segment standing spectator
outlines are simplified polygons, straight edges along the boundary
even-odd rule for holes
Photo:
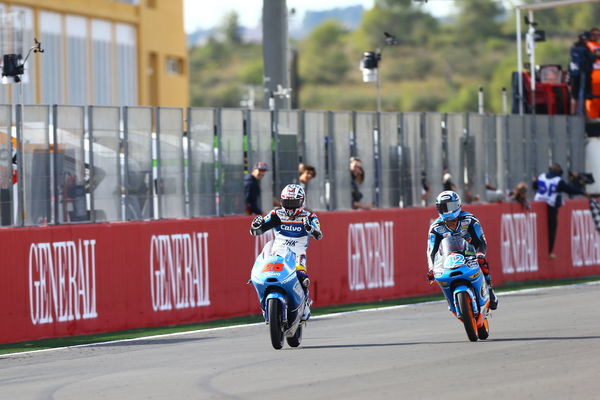
[[[443,172],[442,180],[444,191],[456,191],[456,187],[454,183],[452,181],[452,177],[447,167],[444,167]]]
[[[591,38],[586,44],[592,54],[593,64],[591,74],[591,89],[589,97],[586,101],[586,107],[587,117],[592,118],[600,118],[600,59],[597,57],[600,56],[600,31],[597,27],[590,30]]]
[[[423,176],[421,180],[421,206],[427,206],[426,202],[428,197],[430,193],[430,186],[427,181],[425,174],[423,172]]]
[[[584,32],[578,36],[578,41],[573,44],[570,50],[571,59],[568,70],[569,74],[569,80],[571,88],[571,114],[583,115],[583,107],[586,99],[591,92],[591,73],[594,61],[594,56],[586,44],[591,38],[591,32]]]
[[[505,200],[505,196],[502,190],[499,189],[493,185],[486,183],[485,186],[486,191],[485,192],[485,200],[488,202],[501,202]]]
[[[530,210],[531,206],[527,198],[527,184],[524,182],[519,182],[511,193],[510,196],[511,201],[517,202],[522,205],[525,210]]]
[[[257,162],[254,166],[252,172],[244,177],[244,189],[245,209],[247,215],[262,215],[260,204],[261,193],[260,182],[268,170],[268,165],[264,162]]]
[[[351,186],[352,192],[351,190],[352,206],[353,209],[365,209],[367,210],[372,208],[371,204],[361,202],[363,195],[360,191],[359,187],[364,181],[365,173],[362,167],[362,162],[359,158],[351,157],[350,160]]]
[[[565,182],[562,178],[563,170],[559,164],[555,163],[549,168],[548,172],[540,174],[538,178],[533,183],[534,190],[536,190],[535,201],[542,201],[547,203],[548,227],[549,258],[557,258],[553,252],[558,222],[558,211],[562,203],[562,199],[560,193],[563,192],[570,194],[584,194],[581,190],[573,187]]]
[[[299,168],[299,179],[300,185],[305,191],[306,192],[308,182],[312,179],[316,177],[316,170],[313,166],[304,164],[300,164],[302,165]]]

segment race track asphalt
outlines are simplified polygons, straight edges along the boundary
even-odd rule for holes
[[[600,393],[600,284],[589,284],[520,292],[501,296],[499,309],[492,314],[490,339],[469,343],[463,327],[440,302],[321,317],[309,321],[301,348],[293,349],[287,346],[277,352],[271,347],[267,327],[263,324],[88,346],[14,355],[0,356],[0,399],[370,399],[599,399]]]

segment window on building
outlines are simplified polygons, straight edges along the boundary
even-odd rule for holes
[[[137,65],[136,29],[133,25],[118,23],[116,26],[116,43],[117,51],[116,62],[119,105],[124,106],[138,105]]]
[[[183,61],[181,58],[177,57],[167,56],[166,61],[166,71],[168,74],[179,75],[183,73]]]
[[[92,22],[92,57],[93,105],[113,105],[113,87],[114,81],[113,68],[114,62],[112,36],[112,27],[109,21],[94,19]]]
[[[45,51],[43,57],[39,57],[41,68],[41,102],[44,104],[56,104],[65,103],[64,92],[64,65],[65,61],[62,34],[62,18],[60,14],[51,12],[42,11],[40,14],[40,40],[43,44]]]
[[[67,71],[67,103],[77,105],[84,105],[88,103],[88,82],[90,81],[88,72],[88,55],[87,20],[83,17],[71,15],[66,15],[67,57],[66,61]]]

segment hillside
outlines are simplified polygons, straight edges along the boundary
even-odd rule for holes
[[[406,0],[379,0],[373,9],[364,12],[356,29],[351,30],[336,19],[329,18],[322,21],[304,38],[292,41],[292,47],[297,55],[297,74],[299,86],[295,89],[299,98],[298,108],[337,110],[341,109],[374,110],[376,106],[376,91],[374,83],[364,83],[358,66],[364,51],[371,51],[384,46],[383,32],[390,32],[398,38],[399,45],[384,47],[380,66],[382,106],[384,111],[429,111],[460,112],[477,110],[477,91],[480,86],[484,88],[487,112],[501,112],[501,91],[504,86],[510,91],[511,72],[516,69],[515,30],[514,14],[503,9],[494,0],[465,0],[458,5],[460,11],[452,18],[441,22]],[[236,15],[229,15],[218,30],[203,45],[190,48],[190,86],[192,106],[215,106],[240,107],[240,101],[254,91],[255,106],[262,107],[262,49],[259,43],[245,42],[242,38]],[[561,64],[565,69],[569,60],[569,48],[580,32],[590,28],[600,19],[600,4],[584,4],[536,12],[537,27],[546,31],[546,42],[537,44],[536,64]]]

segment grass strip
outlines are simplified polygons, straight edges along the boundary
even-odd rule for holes
[[[263,322],[264,320],[261,314],[183,325],[144,328],[82,336],[53,338],[5,344],[0,344],[0,355],[20,352],[97,343],[159,335],[214,328]],[[316,308],[312,310],[312,316],[367,309],[442,300],[443,296],[441,294],[406,298],[390,299],[374,302],[349,304],[321,307]],[[557,280],[542,280],[519,282],[506,282],[500,287],[494,289],[498,293],[516,290],[585,283],[600,280],[600,276],[589,276],[587,277],[569,278]]]

